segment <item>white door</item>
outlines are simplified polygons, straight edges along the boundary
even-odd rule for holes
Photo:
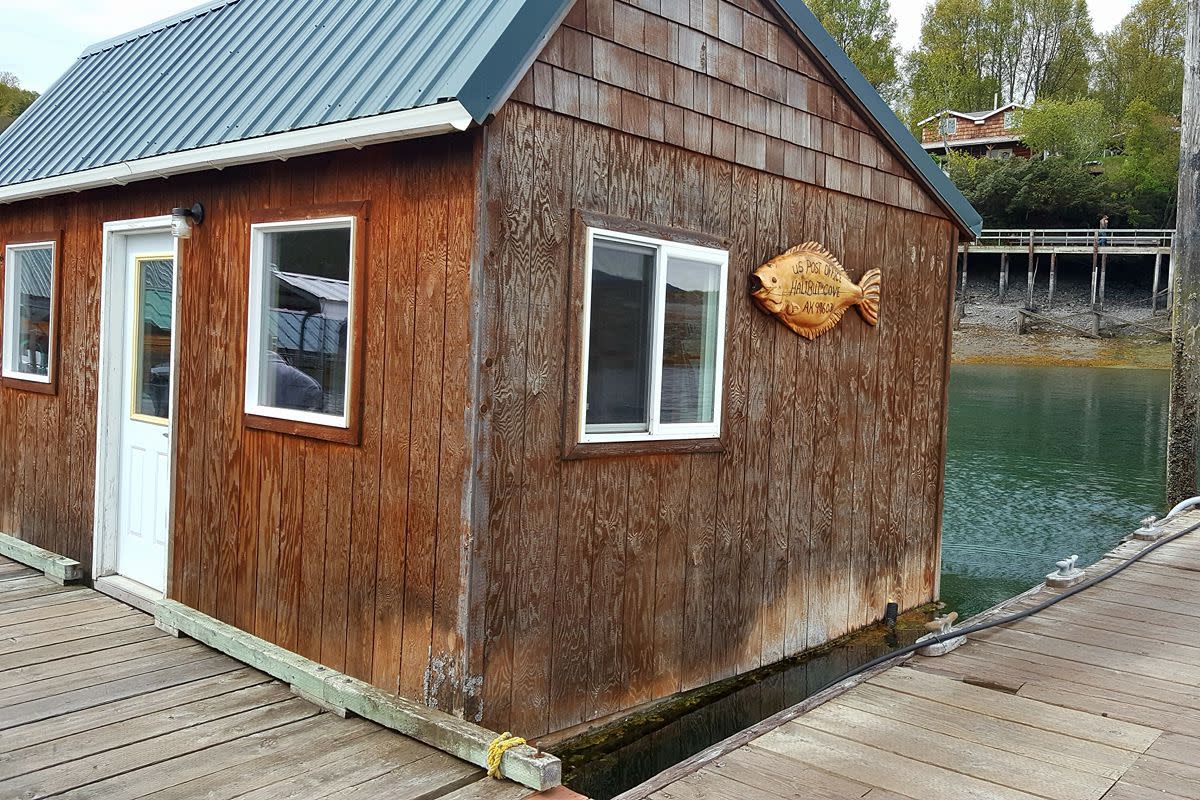
[[[116,571],[120,574],[158,591],[165,591],[170,490],[170,410],[172,367],[173,290],[175,269],[173,240],[167,232],[126,237],[123,290],[124,322],[122,327],[120,435]]]

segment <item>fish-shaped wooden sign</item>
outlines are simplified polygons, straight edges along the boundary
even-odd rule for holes
[[[754,302],[763,311],[776,317],[796,333],[811,340],[835,327],[850,307],[855,306],[865,321],[872,325],[878,325],[881,273],[879,269],[868,270],[859,284],[855,284],[835,257],[819,243],[810,241],[792,248],[756,269],[749,278],[749,291]]]

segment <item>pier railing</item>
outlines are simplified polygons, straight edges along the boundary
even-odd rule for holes
[[[970,248],[998,248],[1027,249],[1032,245],[1036,249],[1055,247],[1104,247],[1145,248],[1151,250],[1171,250],[1176,231],[1167,229],[1094,229],[984,229]]]
[[[1115,229],[1111,228],[1065,229],[984,229],[975,241],[960,246],[961,278],[959,282],[959,314],[965,313],[968,265],[971,254],[998,254],[1000,261],[998,285],[998,300],[1003,303],[1009,283],[1010,261],[1013,256],[1027,255],[1026,312],[1038,312],[1034,302],[1039,263],[1042,256],[1049,255],[1049,273],[1046,311],[1053,306],[1057,277],[1057,257],[1061,254],[1090,254],[1092,263],[1091,313],[1104,312],[1108,255],[1127,256],[1153,256],[1153,273],[1152,290],[1148,298],[1152,317],[1158,314],[1160,300],[1165,298],[1167,310],[1171,308],[1173,300],[1170,289],[1174,267],[1174,229]],[[1164,289],[1161,275],[1164,258],[1169,260],[1169,271]]]

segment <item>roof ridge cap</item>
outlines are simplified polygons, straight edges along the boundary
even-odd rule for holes
[[[193,7],[110,38],[98,42],[86,47],[79,57],[80,61],[87,58],[137,40],[204,15],[241,2],[241,0],[210,0],[204,4]]]

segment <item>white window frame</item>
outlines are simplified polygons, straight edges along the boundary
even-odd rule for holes
[[[251,228],[245,395],[245,412],[254,416],[279,419],[341,429],[349,429],[351,425],[354,361],[357,345],[355,337],[355,315],[360,312],[356,304],[358,273],[357,255],[358,223],[356,216],[331,216],[327,217],[252,224]],[[349,258],[349,297],[347,315],[347,356],[343,392],[343,412],[340,416],[264,405],[259,402],[262,370],[263,336],[269,311],[266,302],[265,245],[267,234],[342,229],[350,229]]]
[[[3,377],[21,381],[51,385],[56,368],[58,315],[57,310],[57,242],[52,240],[5,245],[5,256],[3,313],[4,317],[2,346],[3,350],[0,362],[0,373]],[[17,306],[18,283],[15,273],[15,254],[22,251],[43,249],[47,247],[51,249],[51,283],[49,341],[47,356],[47,375],[41,375],[20,371],[13,363],[13,351],[20,321]]]
[[[945,116],[938,122],[938,130],[940,135],[948,136],[957,134],[957,125],[958,121],[956,117],[952,116]]]
[[[647,442],[667,440],[715,439],[721,436],[726,319],[728,300],[728,279],[729,257],[728,251],[645,236],[591,227],[586,228],[586,250],[585,261],[579,401],[578,440],[581,444],[611,442]],[[656,248],[651,333],[649,417],[647,430],[630,431],[626,430],[588,431],[587,424],[593,255],[596,239]],[[720,267],[714,379],[713,420],[707,423],[660,423],[665,318],[663,305],[665,299],[667,262],[672,257],[696,261]]]

